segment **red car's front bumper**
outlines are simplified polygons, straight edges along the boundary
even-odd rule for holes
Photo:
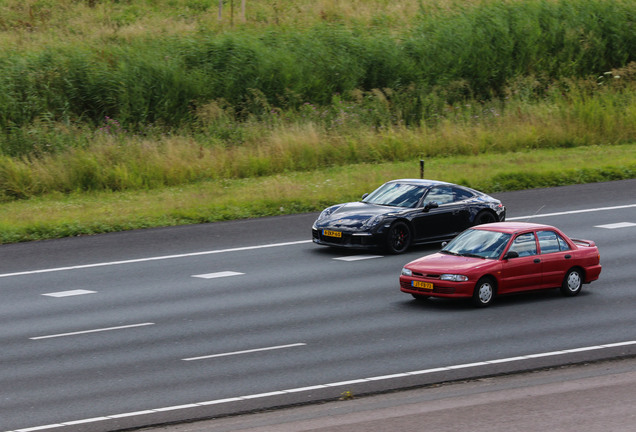
[[[432,283],[432,289],[414,287],[412,282],[420,280],[414,278],[402,275],[400,278],[400,291],[411,294],[436,297],[447,297],[451,298],[472,297],[475,285],[474,281],[459,282],[435,280],[426,282]]]

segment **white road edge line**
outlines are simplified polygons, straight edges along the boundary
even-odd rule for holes
[[[301,346],[306,346],[306,343],[296,343],[292,344],[282,345],[254,349],[223,353],[218,354],[208,355],[181,359],[187,361],[192,361],[206,359],[214,358],[244,354],[265,351],[282,349]]]
[[[129,325],[113,327],[72,332],[66,333],[49,335],[43,336],[34,337],[28,338],[32,340],[37,340],[53,338],[71,336],[92,333],[109,331],[125,329],[154,325],[156,323],[144,323]]]
[[[558,216],[576,214],[592,212],[603,211],[607,211],[621,209],[631,208],[636,207],[636,204],[630,204],[628,205],[615,206],[607,207],[595,208],[578,210],[561,212],[550,213],[516,217],[510,218],[505,219],[509,221],[528,219],[528,220],[536,218]]]
[[[218,250],[197,252],[191,253],[152,257],[110,262],[46,269],[0,274],[0,278],[43,273],[73,270],[136,263],[180,258],[242,251],[304,244],[313,242],[313,240],[303,240],[299,241],[250,246]],[[532,215],[509,218],[506,219],[510,221],[519,220],[528,220],[536,218],[574,214],[590,212],[604,211],[629,208],[636,207],[636,204],[587,209],[571,211]]]
[[[434,368],[397,374],[331,383],[306,387],[289,389],[209,401],[147,410],[106,416],[35,427],[14,430],[4,432],[31,432],[59,428],[72,425],[96,422],[133,416],[164,412],[172,410],[185,409],[226,403],[285,394],[348,385],[355,383],[361,383],[414,375],[419,375],[464,368],[482,366],[501,363],[509,363],[533,358],[563,355],[582,351],[599,350],[608,348],[635,345],[636,340],[621,342],[542,353],[498,359],[481,362]]]
[[[262,245],[241,247],[235,248],[207,251],[189,253],[163,256],[152,257],[135,259],[109,262],[63,267],[28,271],[0,274],[0,278],[53,272],[73,270],[127,264],[163,260],[190,257],[224,253],[278,247],[288,246],[309,243],[313,240],[303,240],[299,241]]]

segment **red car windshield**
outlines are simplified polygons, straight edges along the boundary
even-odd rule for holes
[[[499,232],[474,229],[469,229],[456,237],[443,248],[440,252],[445,254],[490,259],[498,259],[503,251],[511,236],[512,235]]]

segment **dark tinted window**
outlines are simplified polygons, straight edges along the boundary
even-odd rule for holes
[[[374,191],[365,198],[364,197],[363,202],[382,205],[406,207],[415,207],[421,198],[425,190],[423,187],[409,184],[393,183],[386,183]]]
[[[453,187],[452,189],[454,193],[455,197],[454,201],[460,201],[472,198],[474,195],[473,193],[467,190],[461,188]]]
[[[431,202],[435,202],[440,205],[450,203],[455,201],[453,190],[453,188],[449,186],[438,186],[431,188],[424,201],[424,205]]]
[[[535,237],[534,233],[526,233],[518,235],[514,240],[508,252],[513,251],[518,253],[520,257],[527,256],[536,255],[537,251]]]
[[[556,233],[552,231],[539,231],[537,234],[542,254],[550,253],[565,250],[569,250],[568,246],[564,239]]]

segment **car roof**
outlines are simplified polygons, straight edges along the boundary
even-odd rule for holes
[[[532,223],[524,222],[497,222],[478,226],[473,228],[494,231],[513,234],[517,232],[522,231],[537,229],[546,229],[555,230],[556,228],[552,226],[543,224]]]
[[[407,178],[401,179],[392,180],[385,183],[405,183],[422,186],[448,185],[458,186],[457,185],[450,183],[442,181],[426,179],[414,179]]]

